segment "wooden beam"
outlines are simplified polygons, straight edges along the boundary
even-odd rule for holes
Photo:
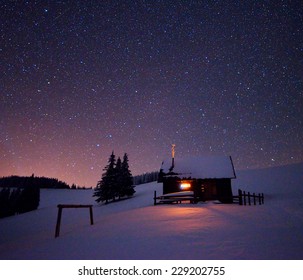
[[[59,236],[60,230],[61,219],[62,213],[62,208],[60,207],[59,206],[58,211],[57,220],[55,234],[55,238]]]
[[[90,220],[92,226],[94,224],[93,217],[92,205],[89,206],[90,210]]]
[[[90,218],[90,224],[92,225],[94,224],[93,219],[93,215],[92,206],[94,205],[73,204],[58,204],[57,207],[58,207],[58,211],[56,227],[55,234],[55,238],[59,237],[60,231],[61,222],[62,212],[63,208],[89,208]]]
[[[93,206],[89,204],[86,205],[80,204],[79,204],[60,204],[56,207],[61,208],[88,208]]]
[[[154,205],[158,204],[157,203],[157,202],[156,199],[157,201],[156,191],[155,189],[154,192]]]

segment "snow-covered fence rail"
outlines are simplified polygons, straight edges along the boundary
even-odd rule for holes
[[[185,201],[192,203],[196,203],[200,200],[199,199],[195,194],[194,192],[185,192],[187,191],[165,194],[166,195],[157,196],[156,191],[154,191],[154,205],[160,204],[181,203]],[[239,189],[238,191],[238,195],[236,196],[228,197],[228,201],[232,201],[233,203],[237,203],[240,205],[255,205],[260,204],[258,205],[264,204],[264,194],[262,193],[257,194],[244,191],[243,191]],[[221,198],[225,198],[227,197],[223,197]]]
[[[238,192],[238,196],[233,196],[235,202],[235,199],[239,199],[238,200],[239,205],[255,205],[258,203],[259,205],[264,204],[264,194],[262,193],[257,194],[243,191],[239,189]]]
[[[182,192],[167,194],[161,196],[157,196],[156,191],[154,191],[154,205],[161,204],[181,203],[183,202],[181,201],[188,201],[191,203],[196,203],[197,201],[197,199],[192,192]]]
[[[90,224],[93,225],[93,215],[92,206],[94,205],[90,205],[74,204],[60,204],[56,206],[58,207],[58,213],[56,227],[55,234],[55,238],[59,236],[60,230],[61,221],[62,213],[63,208],[89,208],[90,218]]]

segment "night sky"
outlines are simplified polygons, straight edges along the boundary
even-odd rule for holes
[[[303,161],[303,1],[167,1],[21,1],[1,1],[0,8],[1,35],[0,42],[0,176],[13,175],[31,175],[53,177],[76,185],[95,186],[100,177],[113,149],[117,157],[128,153],[132,175],[159,170],[162,160],[170,156],[171,144],[176,144],[176,158],[191,155],[232,155],[236,170],[285,165]]]

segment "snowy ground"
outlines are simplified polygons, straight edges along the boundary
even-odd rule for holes
[[[211,202],[196,204],[161,205],[153,206],[153,192],[161,193],[162,184],[152,183],[137,186],[135,197],[119,202],[106,205],[97,205],[92,197],[92,190],[42,190],[40,208],[36,211],[0,220],[0,259],[234,259],[303,259],[303,163],[295,165],[269,169],[237,172],[238,178],[233,181],[234,194],[239,187],[252,192],[265,192],[265,204],[254,206],[227,205]],[[90,226],[88,209],[64,209],[63,213],[60,237],[54,238],[57,210],[56,205],[60,203],[93,203],[95,225]]]

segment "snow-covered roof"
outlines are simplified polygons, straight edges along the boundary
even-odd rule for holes
[[[177,173],[176,175],[181,178],[209,179],[229,178],[234,178],[236,177],[231,157],[227,156],[203,156],[199,157],[175,158],[174,161],[174,167],[172,171],[173,173]],[[163,162],[161,168],[165,174],[169,173],[172,163],[172,159],[168,159]]]

